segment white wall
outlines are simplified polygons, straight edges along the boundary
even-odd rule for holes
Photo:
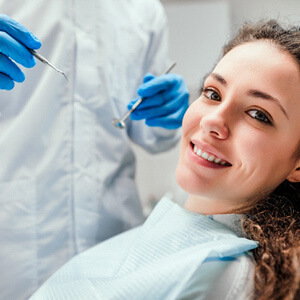
[[[257,20],[266,17],[273,17],[296,22],[300,25],[300,0],[195,0],[161,0],[165,8],[169,20],[170,34],[170,56],[178,63],[173,72],[182,74],[186,81],[191,91],[191,99],[193,100],[197,97],[201,79],[211,68],[218,58],[222,46],[224,42],[239,26],[243,22],[249,20]],[[154,156],[149,155],[140,149],[134,148],[137,155],[137,182],[141,198],[147,214],[151,210],[152,202],[157,202],[165,192],[172,192],[176,201],[184,201],[186,195],[177,185],[175,181],[174,174],[179,153],[179,146],[167,153]]]
[[[277,18],[291,22],[296,22],[300,26],[300,0],[229,0],[230,4],[231,20],[235,28],[243,22],[247,20],[257,20],[270,17]]]
[[[300,11],[300,0],[227,0],[229,5],[230,15],[230,20],[232,25],[234,25],[233,28],[247,20],[257,20],[262,18],[271,17],[283,19],[286,19],[300,23],[299,17]],[[166,8],[167,10],[169,5],[176,5],[182,3],[210,3],[219,2],[219,0],[160,0]]]

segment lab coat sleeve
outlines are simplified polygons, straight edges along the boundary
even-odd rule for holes
[[[144,64],[143,74],[150,72],[156,75],[161,75],[169,65],[170,61],[168,53],[168,49],[169,45],[168,40],[168,27],[166,15],[162,5],[159,5],[157,11],[153,12],[152,19],[149,23],[151,30],[151,39]],[[181,129],[174,130],[170,130],[158,127],[148,127],[144,121],[133,121],[129,120],[127,128],[127,133],[132,142],[140,146],[150,153],[159,153],[170,149],[175,146],[179,140],[181,133]],[[137,87],[142,82],[137,82]]]

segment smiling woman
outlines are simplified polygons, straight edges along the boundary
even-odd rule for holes
[[[239,212],[244,214],[243,219],[244,229],[248,237],[259,242],[259,247],[253,250],[257,265],[255,275],[256,295],[257,299],[299,299],[299,289],[300,205],[297,183],[300,179],[300,158],[299,153],[300,127],[300,32],[298,28],[283,29],[274,21],[245,26],[240,31],[237,37],[224,47],[224,55],[213,71],[205,80],[201,95],[190,107],[184,118],[180,160],[177,170],[177,182],[191,194],[185,205],[186,209],[203,214],[219,214]],[[225,163],[221,165],[216,164],[215,157]]]
[[[113,238],[74,258],[45,283],[32,299],[162,299],[258,300],[300,299],[300,199],[298,186],[300,178],[300,31],[296,28],[284,29],[273,20],[243,27],[238,34],[225,48],[223,57],[205,80],[200,97],[187,110],[183,122],[180,156],[176,172],[176,179],[189,196],[183,208],[165,198],[159,203],[144,225]]]

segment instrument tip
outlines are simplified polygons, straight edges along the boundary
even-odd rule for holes
[[[115,127],[120,129],[124,129],[126,125],[125,122],[116,118],[115,117],[112,121],[112,123]]]
[[[66,81],[68,81],[68,79],[65,73],[63,72],[60,73],[65,77]]]

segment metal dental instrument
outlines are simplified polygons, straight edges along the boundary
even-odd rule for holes
[[[60,73],[64,76],[67,81],[68,79],[64,72],[63,72],[56,67],[52,64],[44,57],[38,53],[34,50],[32,49],[28,49],[32,55],[42,62],[42,63],[46,64],[55,70]]]
[[[142,103],[143,99],[144,98],[138,97],[137,96],[137,100],[130,110],[120,119],[114,118],[112,121],[113,125],[118,128],[120,129],[124,129],[126,126],[125,122],[134,110]],[[172,62],[172,64],[167,68],[163,74],[167,74],[173,69],[176,64],[176,62]]]

